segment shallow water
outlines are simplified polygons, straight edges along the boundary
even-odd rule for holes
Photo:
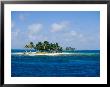
[[[12,50],[11,61],[11,76],[14,77],[99,77],[100,75],[100,51],[95,50],[89,51],[90,50],[82,51],[84,50],[72,52],[66,52],[69,53],[75,53],[78,55],[62,55],[50,56],[40,55],[34,56],[18,55],[12,54],[15,53],[20,52],[24,52],[24,50]],[[89,55],[92,54],[94,55]]]

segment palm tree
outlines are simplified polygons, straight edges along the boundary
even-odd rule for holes
[[[62,52],[63,48],[61,47],[60,46],[58,51],[61,52]]]
[[[38,42],[35,46],[33,42],[31,42],[27,45],[24,47],[27,48],[34,49],[39,51],[42,52],[62,52],[62,47],[59,46],[58,43],[50,43],[47,41],[42,42],[44,43],[40,42]]]
[[[33,43],[34,42],[30,42],[29,44],[24,47],[27,48],[33,49],[35,47]],[[31,51],[30,50],[30,52],[31,52]]]
[[[25,45],[25,48],[28,48],[28,45]]]
[[[33,42],[29,42],[31,43],[29,44],[31,49],[35,47],[34,46]]]
[[[56,46],[55,47],[56,52],[58,52],[58,50],[60,46],[59,47],[58,43],[55,43]]]
[[[56,52],[56,45],[57,44],[53,43],[51,45],[51,52]]]
[[[49,51],[49,42],[48,41],[44,41],[43,46],[45,51]]]
[[[25,45],[25,48],[29,48],[28,45]],[[26,52],[27,52],[27,51],[26,50]]]
[[[38,42],[36,45],[36,48],[37,50],[42,52],[43,50],[43,43],[42,42]]]

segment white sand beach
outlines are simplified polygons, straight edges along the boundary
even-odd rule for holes
[[[20,52],[16,53],[12,53],[12,54],[21,55],[27,55],[31,56],[40,55],[49,55],[47,56],[51,55],[49,56],[60,55],[72,54],[74,53],[65,53],[67,52],[59,53],[53,53],[41,52]]]
[[[39,55],[44,56],[44,55],[47,56],[61,56],[64,55],[62,56],[67,55],[69,56],[70,55],[78,56],[77,55],[82,56],[86,55],[84,56],[91,56],[99,53],[69,53],[65,52],[59,53],[54,53],[40,52],[16,52],[18,53],[13,53],[11,54],[17,55],[30,56],[41,56]]]

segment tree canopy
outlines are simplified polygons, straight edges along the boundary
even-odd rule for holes
[[[30,44],[25,45],[25,49],[26,48],[34,49],[41,52],[48,52],[53,53],[53,52],[57,53],[58,52],[62,52],[62,50],[63,50],[61,46],[60,47],[58,43],[50,43],[47,41],[43,41],[45,42],[39,42],[36,44],[35,44],[32,42],[28,43]]]

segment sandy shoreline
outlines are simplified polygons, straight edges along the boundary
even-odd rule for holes
[[[32,56],[33,54],[33,56],[38,55],[59,55],[70,54],[74,54],[72,53],[63,53],[65,52],[61,53],[52,53],[40,52],[20,52],[16,53],[11,53],[13,54],[24,55],[28,55]]]
[[[90,56],[98,54],[99,53],[68,53],[64,52],[60,53],[53,53],[39,52],[20,52],[16,53],[12,53],[12,54],[17,55],[30,56],[37,56],[41,55],[48,56],[56,56],[60,55],[58,56],[63,55],[71,55],[78,56],[76,55],[85,56],[83,55],[87,56]]]

